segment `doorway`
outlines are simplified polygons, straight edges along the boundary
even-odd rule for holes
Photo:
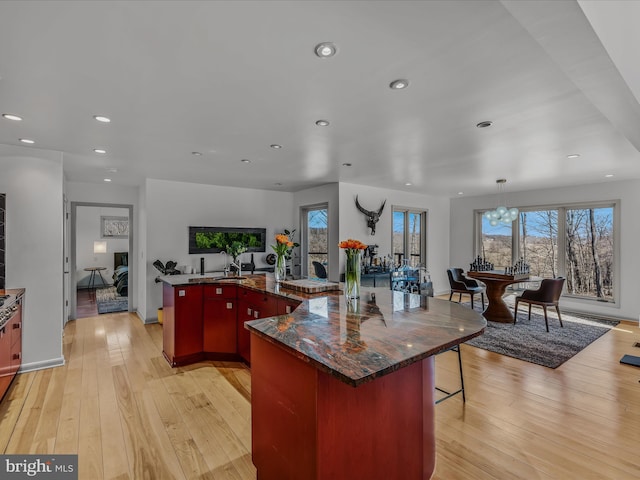
[[[71,202],[70,241],[70,258],[69,319],[85,318],[103,313],[113,313],[121,311],[132,311],[132,300],[134,292],[133,271],[135,265],[133,251],[133,206],[118,204]]]
[[[301,207],[302,237],[302,276],[310,278],[328,278],[329,259],[328,250],[328,203]]]

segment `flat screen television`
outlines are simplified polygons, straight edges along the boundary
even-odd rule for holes
[[[247,252],[266,252],[266,228],[238,228],[189,226],[189,254],[217,253],[225,250],[226,246],[231,244],[234,241],[241,241],[247,248]]]

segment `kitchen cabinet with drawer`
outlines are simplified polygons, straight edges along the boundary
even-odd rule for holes
[[[218,354],[231,354],[235,355],[237,351],[237,287],[234,285],[205,285],[203,293],[204,297],[203,314],[203,346],[204,352]]]
[[[201,359],[203,351],[203,285],[173,286],[163,284],[163,355],[172,366],[184,365]]]
[[[23,301],[24,297],[24,289],[16,290],[0,290],[0,298],[2,298],[2,305],[0,305],[0,400],[4,397],[21,366],[22,360]]]
[[[250,336],[248,331],[243,324],[247,321],[278,315],[277,297],[265,293],[247,289],[240,289],[238,296],[237,336],[238,352],[243,359],[250,364]]]

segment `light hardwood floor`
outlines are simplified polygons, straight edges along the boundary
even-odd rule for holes
[[[19,375],[0,407],[0,453],[79,453],[79,479],[256,479],[250,453],[250,371],[241,364],[205,362],[183,368],[171,369],[161,355],[162,327],[156,324],[144,326],[134,314],[115,313],[72,321],[65,327],[64,348],[66,366]],[[538,366],[464,345],[462,349],[467,396],[465,405],[459,395],[436,406],[437,461],[434,479],[506,479],[636,479],[640,477],[640,369],[618,364],[623,353],[640,355],[640,349],[632,347],[640,338],[638,326],[628,322],[611,331],[556,370]],[[458,384],[457,359],[453,352],[436,357],[436,378],[438,386],[452,388]]]

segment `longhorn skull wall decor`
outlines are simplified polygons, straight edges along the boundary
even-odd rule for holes
[[[367,225],[371,230],[371,235],[375,235],[376,224],[379,220],[382,212],[386,203],[386,198],[380,207],[377,212],[364,209],[359,203],[357,194],[356,196],[355,203],[358,210],[364,214],[367,218]]]

